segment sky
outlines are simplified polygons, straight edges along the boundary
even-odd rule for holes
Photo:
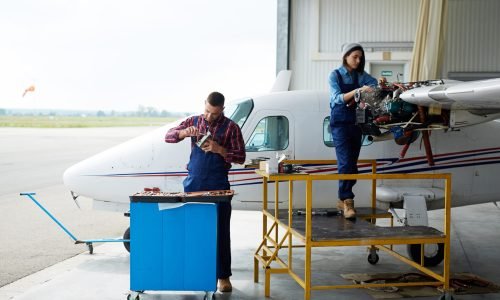
[[[0,2],[0,108],[115,110],[119,111],[136,110],[140,105],[154,107],[160,110],[183,112],[197,112],[203,110],[205,97],[214,90],[225,94],[226,101],[269,92],[275,78],[276,58],[276,0],[140,0],[18,0]],[[24,91],[32,85],[36,88],[23,96]]]

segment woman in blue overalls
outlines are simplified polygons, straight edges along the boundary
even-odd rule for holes
[[[360,151],[362,135],[361,130],[356,123],[356,110],[355,95],[365,91],[370,91],[372,86],[377,85],[377,80],[364,71],[365,61],[364,51],[361,45],[356,43],[351,43],[344,46],[342,52],[343,65],[330,73],[329,77],[331,114],[330,117],[330,125],[337,158],[339,174],[358,174],[357,163]],[[343,212],[345,218],[354,218],[356,214],[354,207],[354,196],[352,189],[356,181],[354,180],[340,180],[339,184],[337,208]]]

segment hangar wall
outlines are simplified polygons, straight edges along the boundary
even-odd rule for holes
[[[496,0],[449,0],[448,19],[448,34],[445,55],[443,75],[465,72],[463,79],[474,79],[475,76],[480,77],[483,72],[488,77],[500,77],[500,1]],[[461,77],[453,76],[449,76],[458,79]]]
[[[288,65],[293,72],[291,89],[313,89],[328,90],[327,79],[329,73],[340,64],[341,48],[344,43],[359,42],[365,47],[367,60],[366,71],[370,72],[378,64],[397,64],[403,68],[404,78],[409,78],[409,69],[418,17],[420,0],[376,0],[290,0],[289,50]],[[441,78],[455,77],[500,77],[500,34],[500,20],[497,16],[500,11],[500,0],[448,0],[448,21],[447,40]]]

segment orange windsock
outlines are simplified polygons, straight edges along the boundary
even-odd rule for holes
[[[24,92],[22,96],[23,97],[25,96],[27,92],[33,92],[35,91],[35,87],[36,86],[32,85],[30,86],[24,90]]]

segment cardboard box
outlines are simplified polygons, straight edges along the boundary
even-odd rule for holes
[[[277,174],[278,172],[278,163],[276,159],[270,159],[270,160],[265,162],[265,172],[269,174]]]

